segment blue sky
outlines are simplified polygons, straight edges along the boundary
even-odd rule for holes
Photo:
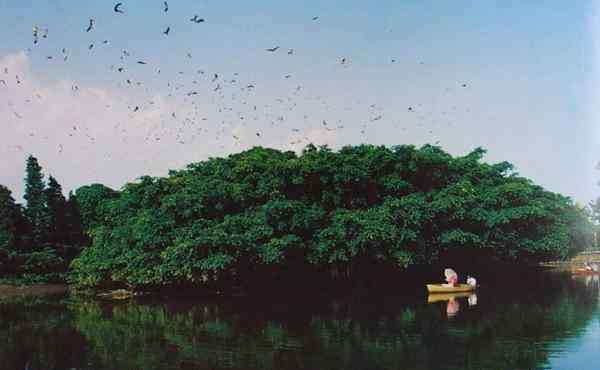
[[[292,2],[268,1],[169,1],[169,12],[164,14],[162,1],[122,1],[125,14],[114,14],[112,1],[32,1],[0,0],[0,68],[10,65],[9,86],[0,91],[0,118],[8,134],[0,138],[0,181],[21,196],[24,159],[31,152],[68,190],[96,180],[117,187],[143,174],[164,175],[170,168],[259,145],[298,149],[310,141],[335,147],[350,144],[369,143],[386,145],[435,143],[457,156],[481,145],[488,150],[488,162],[507,160],[515,164],[520,173],[553,191],[564,193],[583,203],[599,195],[595,165],[600,157],[595,103],[598,83],[597,4],[590,1],[547,1],[542,5],[520,1],[476,1],[450,2],[428,1],[314,1]],[[33,47],[32,27],[48,28],[48,36]],[[89,18],[95,18],[95,30],[85,33]],[[207,21],[196,25],[188,20],[195,14]],[[28,82],[15,84],[13,70]],[[264,50],[276,45],[282,48],[273,54]],[[170,25],[169,37],[161,34]],[[131,55],[122,59],[124,49]],[[215,72],[220,78],[212,83]]]

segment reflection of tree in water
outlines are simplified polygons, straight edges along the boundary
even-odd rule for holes
[[[84,364],[86,358],[94,357],[87,352],[90,348],[84,337],[72,326],[72,313],[66,310],[63,304],[55,300],[29,296],[27,297],[16,297],[8,301],[0,301],[0,370],[31,369],[68,369],[80,364]]]
[[[1,304],[0,351],[3,360],[0,369],[22,369],[28,360],[32,370],[45,368],[142,369],[446,369],[454,368],[491,369],[540,368],[547,363],[550,345],[584,329],[596,308],[598,289],[587,289],[582,281],[561,279],[550,281],[539,295],[528,290],[528,296],[494,296],[489,292],[480,294],[477,306],[470,308],[462,297],[461,310],[452,321],[446,318],[446,302],[423,305],[383,298],[362,303],[338,301],[325,305],[316,302],[311,308],[304,301],[277,305],[269,302],[176,303],[120,303],[68,301],[65,305],[42,303],[25,306],[23,302]]]

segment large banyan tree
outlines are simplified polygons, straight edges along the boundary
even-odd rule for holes
[[[84,187],[77,191],[77,199],[96,199],[81,206],[92,242],[72,264],[71,281],[80,287],[123,286],[142,288],[227,281],[266,271],[282,271],[292,266],[297,269],[343,269],[363,265],[391,266],[400,270],[419,265],[428,265],[452,255],[475,256],[507,261],[526,262],[565,258],[583,247],[587,239],[587,215],[568,198],[548,191],[515,173],[512,165],[506,162],[490,164],[481,161],[485,151],[479,148],[464,156],[454,158],[437,146],[426,145],[420,148],[404,145],[391,148],[369,145],[349,146],[335,152],[327,148],[309,145],[300,155],[259,147],[224,158],[213,158],[170,173],[168,177],[143,177],[115,192],[101,186]]]

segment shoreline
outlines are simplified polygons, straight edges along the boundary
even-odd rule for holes
[[[68,284],[44,284],[22,285],[0,284],[0,300],[17,296],[35,296],[50,295],[66,293],[68,290]]]

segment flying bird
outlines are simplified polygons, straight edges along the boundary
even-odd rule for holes
[[[89,24],[87,30],[86,28],[86,32],[90,32],[94,27],[94,23],[95,23],[94,19],[90,18],[89,20]]]
[[[137,61],[137,63],[143,65],[148,64],[144,61]]]
[[[281,47],[277,46],[275,47],[266,49],[266,51],[270,52],[274,52],[278,50]]]
[[[170,31],[170,27],[166,27],[168,28],[162,33],[168,36]]]
[[[201,18],[198,17],[198,15],[194,15],[194,17],[189,20],[195,23],[200,23],[205,22],[205,19]]]
[[[319,18],[320,17],[316,16],[311,19],[314,21],[315,21],[319,19]]]
[[[122,3],[121,2],[117,3],[114,7],[114,12],[119,13],[123,13],[121,14],[125,13],[119,8],[122,6]]]
[[[290,55],[292,55],[294,53],[294,49],[290,49],[287,54]]]
[[[164,12],[168,12],[169,8],[168,2],[166,1],[164,1]]]
[[[38,38],[39,28],[37,26],[33,26],[33,32],[34,44],[37,44],[38,42]]]

